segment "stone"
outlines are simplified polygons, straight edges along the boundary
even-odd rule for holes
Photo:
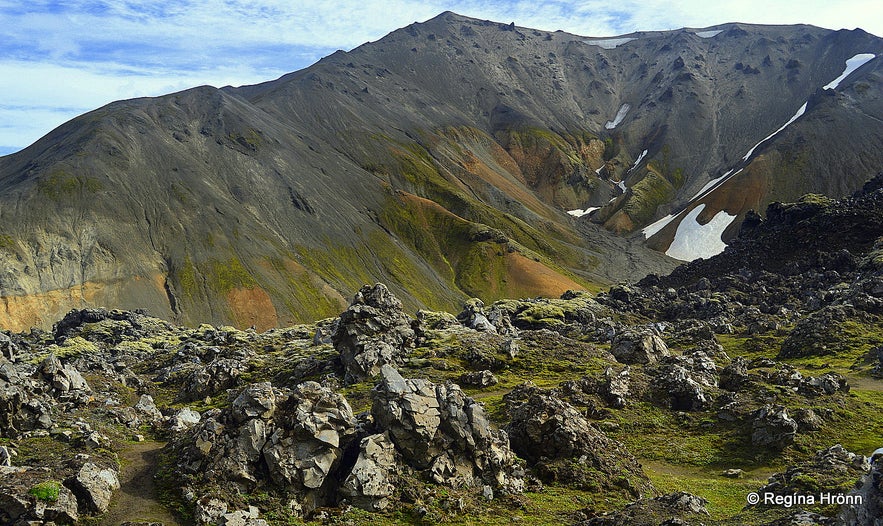
[[[73,367],[68,364],[63,364],[54,354],[50,354],[41,364],[36,373],[41,377],[55,390],[60,393],[65,393],[71,391],[80,391],[91,392],[89,385],[79,372]]]
[[[254,418],[268,419],[273,417],[276,409],[276,398],[274,390],[270,382],[254,383],[243,389],[233,402],[232,407],[232,415],[236,423],[242,423]]]
[[[544,479],[573,483],[580,487],[600,486],[608,489],[625,490],[635,497],[652,490],[652,486],[634,456],[629,453],[622,444],[606,436],[602,431],[591,425],[578,410],[552,393],[525,383],[504,396],[511,422],[505,427],[514,451],[536,469]],[[613,480],[630,480],[629,487],[614,486]],[[572,466],[575,459],[578,467]]]
[[[108,468],[102,468],[92,462],[87,462],[80,469],[76,475],[66,480],[65,485],[76,495],[78,500],[88,509],[97,513],[103,513],[107,511],[114,491],[121,488],[116,471]]]
[[[627,364],[652,364],[657,362],[662,358],[670,355],[667,347],[663,340],[650,329],[641,330],[627,330],[615,336],[612,342],[610,351],[619,362]]]
[[[0,446],[0,466],[4,466],[8,467],[12,465],[11,461],[12,457],[7,447],[5,446]]]
[[[604,381],[601,387],[601,393],[605,398],[610,407],[620,409],[626,406],[626,399],[629,393],[630,377],[630,367],[626,366],[620,371],[615,373],[612,367],[607,367],[604,372]]]
[[[201,420],[201,414],[185,406],[169,419],[170,425],[170,429],[175,432],[180,432],[190,428],[198,424]]]
[[[736,468],[733,468],[725,470],[720,475],[727,478],[742,479],[744,475],[744,470]]]
[[[462,384],[475,387],[487,387],[495,385],[499,382],[498,378],[489,370],[483,370],[463,374],[460,380]]]
[[[386,432],[405,464],[424,473],[436,483],[454,486],[474,486],[488,484],[505,493],[522,492],[524,485],[523,476],[515,462],[515,456],[510,448],[506,434],[491,427],[481,405],[465,395],[456,384],[448,383],[439,385],[420,379],[405,379],[392,367],[386,365],[381,368],[381,382],[374,388],[371,414],[378,431]]]
[[[135,404],[134,409],[145,417],[146,417],[148,421],[155,423],[159,422],[163,420],[163,416],[157,407],[151,395],[147,394],[143,394],[139,399],[139,401]]]
[[[381,282],[372,286],[364,285],[355,296],[350,306],[341,314],[339,324],[333,338],[334,347],[340,354],[340,359],[344,369],[345,381],[351,383],[377,375],[383,365],[401,365],[408,351],[414,345],[415,333],[411,325],[411,320],[404,314],[401,302]]]
[[[795,420],[789,416],[784,406],[768,404],[757,410],[753,416],[751,440],[753,446],[783,449],[793,442],[799,426]]]
[[[485,305],[483,301],[477,298],[471,298],[465,302],[461,313],[457,315],[457,319],[466,327],[482,332],[497,333],[496,328],[487,317],[484,310]]]
[[[218,499],[207,496],[197,500],[194,511],[194,517],[196,524],[203,525],[211,525],[218,524],[227,511],[227,504]]]
[[[385,509],[389,504],[389,498],[395,490],[394,483],[397,470],[397,456],[394,445],[386,433],[367,436],[362,439],[359,446],[359,455],[354,466],[340,489],[340,494],[356,507],[370,511],[377,511]]]

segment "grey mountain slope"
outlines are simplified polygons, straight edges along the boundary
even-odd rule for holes
[[[808,26],[779,27],[726,24],[717,36],[704,39],[691,30],[634,34],[634,40],[609,50],[584,37],[519,28],[445,13],[423,24],[414,24],[352,51],[335,53],[306,69],[260,85],[219,89],[201,87],[162,97],[117,102],[68,122],[20,153],[0,158],[0,297],[0,324],[19,328],[53,319],[74,305],[140,308],[181,321],[269,325],[336,313],[362,282],[386,280],[409,307],[449,308],[470,295],[549,294],[564,287],[628,278],[672,268],[672,262],[638,243],[565,216],[564,209],[604,204],[620,192],[614,183],[622,177],[632,189],[647,177],[650,160],[672,188],[664,199],[643,204],[637,189],[609,205],[609,218],[631,206],[630,222],[605,225],[613,230],[631,231],[688,197],[786,119],[822,85],[839,74],[846,59],[859,52],[881,52],[881,39],[860,31],[834,32]],[[816,185],[816,164],[829,161],[828,147],[842,149],[840,166],[854,170],[844,182],[829,185],[836,192],[851,190],[881,155],[867,148],[879,137],[879,127],[869,126],[859,134],[864,153],[853,155],[819,126],[802,134],[816,153],[802,177]],[[862,99],[839,98],[826,117],[842,128],[859,115],[879,116],[877,77],[860,70],[842,92],[868,82]],[[604,126],[626,102],[633,108],[612,131]],[[637,170],[627,170],[645,148],[647,159]]]

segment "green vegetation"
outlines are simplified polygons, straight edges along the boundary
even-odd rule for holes
[[[58,500],[61,485],[59,482],[50,480],[36,484],[29,489],[29,494],[33,496],[37,499],[46,502],[53,502]]]
[[[85,195],[97,193],[104,187],[98,179],[79,174],[73,174],[63,169],[56,169],[38,180],[37,185],[37,190],[39,194],[53,201],[60,201],[65,200],[77,195]]]

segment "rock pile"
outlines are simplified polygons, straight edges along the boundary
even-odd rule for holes
[[[345,382],[355,382],[377,375],[383,365],[401,365],[415,337],[411,319],[404,314],[401,302],[392,294],[384,284],[380,283],[371,286],[363,286],[355,296],[350,306],[341,315],[333,340],[334,347],[340,354],[345,373]]]
[[[531,465],[537,468],[540,475],[547,480],[574,483],[583,488],[624,491],[635,498],[654,490],[652,486],[635,458],[620,443],[611,439],[590,423],[574,407],[560,399],[553,392],[545,391],[530,385],[523,385],[516,388],[504,397],[511,420],[505,429],[509,435],[513,449]]]

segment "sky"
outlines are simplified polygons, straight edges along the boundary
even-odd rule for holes
[[[349,50],[416,21],[424,21],[448,10],[467,16],[551,31],[562,30],[584,36],[612,36],[636,31],[700,28],[728,22],[771,24],[804,23],[834,29],[858,27],[883,37],[883,8],[878,0],[615,0],[512,0],[377,0],[305,2],[296,0],[0,0],[0,156],[22,149],[67,120],[115,100],[162,95],[200,85],[237,86],[271,80],[307,66],[338,49]]]

